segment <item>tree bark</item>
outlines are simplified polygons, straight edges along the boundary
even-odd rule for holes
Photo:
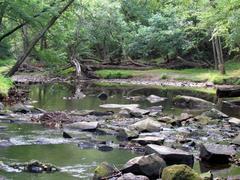
[[[225,71],[224,62],[222,50],[221,41],[219,36],[215,36],[217,37],[213,37],[212,41],[213,45],[213,50],[215,62],[215,68],[217,68],[220,72],[221,74],[225,74]]]
[[[2,1],[2,5],[0,7],[1,11],[0,12],[0,33],[2,29],[2,23],[4,14],[7,7],[7,4],[5,0],[3,3]]]
[[[33,39],[29,45],[29,46],[26,51],[22,54],[16,63],[7,74],[7,76],[11,76],[15,74],[15,73],[23,62],[24,62],[26,58],[30,53],[32,49],[33,49],[36,44],[41,38],[50,28],[62,14],[63,12],[67,10],[70,5],[75,1],[73,0],[69,0],[67,4],[59,11],[57,15],[53,16],[48,23],[45,28],[42,29]]]

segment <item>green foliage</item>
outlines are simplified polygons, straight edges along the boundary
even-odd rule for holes
[[[101,71],[97,71],[97,75],[102,78],[107,79],[125,79],[133,77],[132,72],[127,70],[99,70]]]
[[[5,95],[7,95],[8,91],[12,86],[13,84],[11,80],[11,79],[3,77],[4,76],[0,75],[0,94]]]

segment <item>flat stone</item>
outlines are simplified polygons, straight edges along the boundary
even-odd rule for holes
[[[124,174],[118,178],[116,179],[119,180],[149,180],[149,178],[145,176],[139,175],[135,175],[132,173],[127,173],[125,174]]]
[[[218,144],[212,144],[209,143],[205,144],[201,144],[200,149],[200,158],[204,161],[206,161],[212,163],[228,163],[231,156],[236,154],[236,153],[235,149],[231,146],[224,145]]]
[[[144,146],[148,144],[153,144],[162,145],[164,141],[164,138],[162,137],[151,136],[147,136],[145,137],[141,137],[134,139],[133,139],[130,141],[138,143]]]
[[[232,117],[229,119],[229,123],[236,126],[240,126],[240,119]]]
[[[175,149],[165,146],[161,146],[153,144],[150,144],[146,146],[146,154],[156,153],[158,155],[163,158],[166,162],[169,167],[169,165],[178,164],[185,164],[191,167],[193,167],[194,162],[194,158],[193,155],[185,151],[179,149]]]
[[[144,117],[142,116],[145,115],[146,115],[150,113],[150,111],[148,110],[146,110],[138,108],[129,108],[128,110],[131,117],[140,118]]]
[[[98,128],[99,124],[98,122],[75,122],[77,123],[67,124],[63,126],[68,128],[75,129],[76,129],[84,131],[88,131],[95,130]]]
[[[183,96],[179,95],[177,96],[172,100],[174,101],[175,105],[187,108],[206,108],[213,107],[214,105],[213,103],[200,98],[188,96]]]
[[[155,95],[151,95],[146,98],[150,103],[156,103],[161,102],[165,100],[166,100],[166,98],[157,96]]]
[[[240,134],[234,138],[232,142],[232,143],[240,146]]]
[[[104,104],[99,106],[102,108],[113,109],[128,109],[140,107],[139,106],[138,104]]]
[[[147,119],[140,121],[139,121],[135,123],[130,126],[131,128],[135,129],[140,132],[159,132],[161,130],[162,124],[157,121],[155,121],[155,120],[151,118],[147,118]]]
[[[153,178],[158,178],[162,171],[166,166],[166,164],[164,160],[160,157],[154,153],[149,155],[136,157],[128,161],[123,167],[122,172],[124,173],[128,173],[130,172],[136,175],[143,175],[148,177],[152,179]]]

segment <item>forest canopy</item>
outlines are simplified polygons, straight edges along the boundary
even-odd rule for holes
[[[179,60],[187,61],[196,65],[203,65],[207,67],[214,67],[216,63],[214,58],[220,47],[224,59],[228,59],[238,57],[240,42],[240,1],[236,0],[180,0],[178,1],[170,0],[75,0],[69,1],[59,0],[0,0],[0,59],[13,58],[18,59],[20,55],[26,51],[34,38],[47,26],[52,17],[58,16],[62,7],[65,11],[57,19],[42,35],[30,51],[29,58],[34,61],[43,63],[47,67],[58,69],[67,65],[72,57],[76,58],[79,62],[83,63],[87,60],[94,64],[104,63],[115,64],[120,64],[131,58],[145,64],[153,64],[156,66],[164,62],[169,62]],[[69,2],[69,7],[64,8]]]

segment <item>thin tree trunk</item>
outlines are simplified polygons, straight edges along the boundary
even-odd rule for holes
[[[24,62],[26,58],[30,53],[32,49],[33,49],[36,44],[41,38],[43,36],[62,14],[63,12],[67,10],[70,5],[75,1],[73,0],[69,0],[67,4],[59,11],[57,15],[53,16],[49,22],[48,23],[46,27],[44,28],[34,37],[26,51],[23,54],[18,60],[16,63],[7,74],[7,76],[11,76],[15,74],[15,73],[23,62]]]
[[[225,74],[226,72],[225,71],[224,62],[222,49],[221,40],[219,36],[218,38],[219,49],[220,55],[219,54],[220,58],[220,65],[219,69],[221,73],[221,74]]]
[[[0,12],[0,33],[2,29],[2,23],[4,14],[7,7],[7,4],[5,0],[3,3],[2,1],[2,5],[0,7],[1,11]]]
[[[217,71],[218,69],[218,62],[216,52],[215,40],[215,36],[214,38],[213,36],[212,41],[213,52],[214,58],[214,66]]]

